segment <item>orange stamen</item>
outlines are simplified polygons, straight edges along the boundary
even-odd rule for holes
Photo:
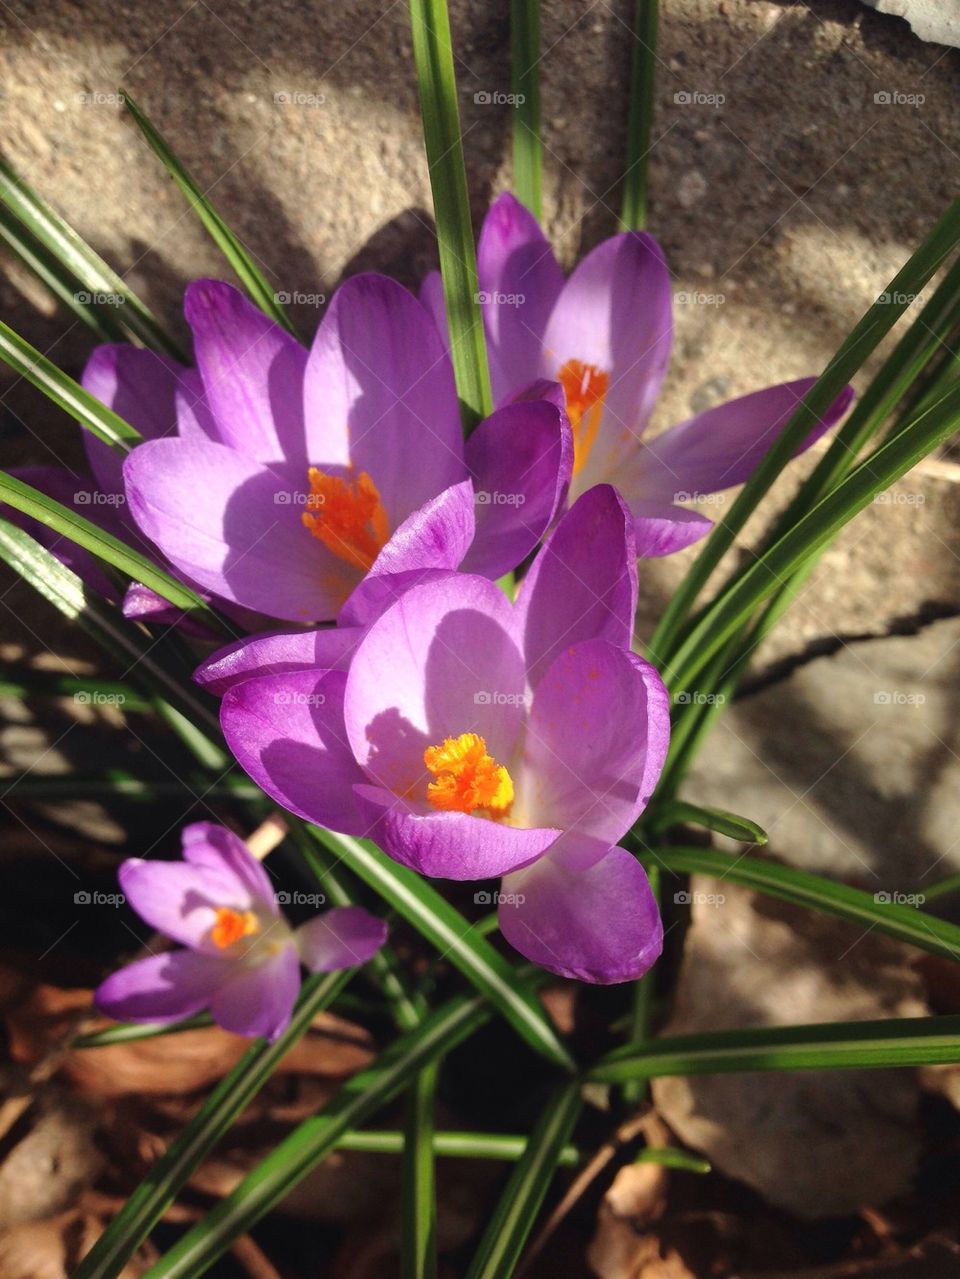
[[[329,475],[311,466],[308,471],[310,490],[302,517],[303,525],[334,554],[364,572],[369,570],[389,536],[387,516],[376,487],[368,473],[362,472],[352,481]]]
[[[224,950],[243,938],[258,933],[260,928],[256,915],[251,911],[241,912],[228,906],[216,909],[216,922],[211,930],[210,937],[214,945]]]
[[[434,807],[442,811],[456,811],[470,814],[479,809],[491,815],[504,815],[514,799],[514,787],[509,772],[487,753],[484,737],[468,732],[453,738],[445,738],[441,745],[428,747],[424,753],[424,763],[436,780],[427,785],[427,798]]]
[[[563,388],[566,404],[566,409],[571,425],[574,442],[574,454],[573,475],[578,474],[586,462],[596,438],[609,385],[609,375],[595,366],[573,359],[566,362],[559,371],[558,378]]]

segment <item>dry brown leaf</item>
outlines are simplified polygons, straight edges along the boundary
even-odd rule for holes
[[[0,1232],[0,1275],[5,1279],[69,1279],[79,1261],[88,1252],[102,1232],[104,1224],[94,1216],[72,1211],[47,1220],[18,1225]],[[134,1260],[127,1264],[119,1274],[118,1279],[139,1279],[147,1267]]]

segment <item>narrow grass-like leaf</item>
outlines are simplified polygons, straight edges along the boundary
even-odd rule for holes
[[[889,900],[890,894],[872,894],[809,872],[743,854],[730,855],[713,849],[671,846],[649,850],[645,849],[638,854],[645,865],[658,867],[664,873],[679,875],[702,873],[739,884],[792,903],[841,918],[869,931],[876,930],[926,951],[960,962],[960,927],[921,910]]]
[[[219,721],[210,704],[189,682],[189,671],[178,671],[167,659],[167,647],[124,619],[116,608],[99,600],[76,575],[25,531],[0,518],[0,558],[69,620],[77,622],[103,647],[117,658],[125,675],[149,685],[150,689],[184,711],[195,724],[204,726],[216,736],[219,732]]]
[[[487,354],[479,303],[475,250],[460,125],[456,81],[446,0],[410,0],[411,27],[426,151],[430,176],[452,359],[465,430],[469,430],[492,410]]]
[[[511,105],[513,117],[513,191],[516,197],[539,219],[541,215],[542,169],[542,146],[540,134],[540,0],[511,0],[511,78],[514,101]]]
[[[165,572],[141,554],[87,519],[16,477],[0,472],[0,500],[39,521],[156,592],[175,606],[188,611],[195,610],[204,615],[204,620],[211,620],[214,616],[211,609],[201,597]]]
[[[195,1029],[207,1027],[213,1024],[212,1019],[208,1013],[201,1013],[175,1023],[143,1024],[122,1023],[75,1037],[69,1046],[73,1049],[98,1049],[176,1034]]]
[[[651,1037],[655,998],[656,966],[633,983],[633,998],[628,1043],[639,1046]],[[646,1083],[642,1080],[631,1080],[623,1085],[624,1100],[630,1105],[637,1106],[643,1101],[646,1091]],[[654,901],[660,906],[662,886],[659,866],[652,862],[645,867]]]
[[[767,843],[768,837],[765,831],[755,822],[725,810],[703,807],[690,803],[672,800],[658,804],[652,809],[649,818],[642,823],[645,834],[656,835],[679,825],[695,825],[714,831],[741,842],[762,845]]]
[[[116,318],[124,329],[150,347],[164,352],[185,363],[185,356],[149,309],[130,289],[123,279],[4,161],[0,159],[0,197],[6,206],[46,250],[52,260],[61,265],[60,278],[72,278],[82,290],[92,295],[105,294],[122,300],[122,314]]]
[[[124,91],[123,96],[126,108],[151,148],[158,157],[253,300],[267,316],[294,334],[294,329],[289,316],[277,300],[276,294],[256,265],[251,254],[213,206],[200,186],[181,163],[165,139],[130,95]]]
[[[627,127],[626,158],[621,217],[621,227],[625,230],[643,230],[647,224],[648,201],[648,163],[652,122],[658,28],[658,0],[635,0],[633,28],[631,34],[631,63],[630,96]]]
[[[195,1225],[147,1272],[148,1279],[198,1279],[231,1243],[285,1197],[336,1145],[345,1133],[357,1127],[400,1092],[426,1065],[441,1058],[478,1029],[491,1016],[491,1008],[480,996],[457,998],[430,1015],[421,1026],[395,1040],[373,1064],[346,1082],[322,1112],[302,1123],[223,1200],[206,1217]],[[73,1279],[93,1279],[84,1274]]]
[[[0,207],[0,239],[8,248],[47,288],[54,298],[78,319],[89,327],[100,341],[106,343],[126,340],[126,333],[111,311],[116,308],[100,307],[85,299],[75,280],[62,267],[5,207]]]
[[[524,1245],[532,1228],[582,1106],[581,1087],[577,1081],[569,1081],[559,1087],[541,1114],[520,1161],[512,1174],[486,1229],[467,1273],[467,1279],[508,1279],[513,1274]]]
[[[722,521],[718,522],[686,577],[682,581],[664,611],[650,645],[650,652],[662,669],[671,667],[677,638],[689,610],[719,562],[754,509],[815,424],[865,362],[949,254],[960,244],[960,201],[955,201],[880,297],[864,314],[773,443]]]
[[[309,978],[287,1029],[272,1043],[257,1039],[240,1061],[215,1088],[200,1109],[151,1169],[147,1178],[140,1184],[74,1273],[73,1279],[116,1279],[188,1179],[270,1077],[283,1056],[308,1029],[315,1016],[337,997],[356,969]]]
[[[708,1160],[681,1149],[668,1147],[647,1147],[639,1153],[634,1163],[651,1163],[674,1170],[683,1171],[704,1175],[712,1172],[712,1167]]]
[[[28,380],[84,427],[106,443],[122,451],[127,451],[141,440],[140,433],[93,396],[0,320],[0,358],[19,375]]]
[[[422,1069],[408,1090],[404,1149],[401,1252],[401,1279],[434,1279],[437,1273],[436,1236],[436,1183],[433,1139],[434,1135],[434,1108],[439,1061],[435,1061]]]
[[[866,458],[753,565],[734,586],[715,600],[703,613],[670,660],[666,678],[674,691],[693,687],[697,675],[723,647],[744,621],[837,532],[843,525],[920,460],[957,431],[960,420],[960,388],[952,387],[929,409]]]
[[[960,890],[960,872],[947,876],[924,890],[924,898],[927,903]]]
[[[950,1016],[743,1029],[672,1037],[651,1041],[628,1055],[621,1048],[591,1069],[587,1076],[596,1082],[619,1083],[636,1078],[758,1071],[915,1066],[960,1063],[960,1016]]]
[[[424,878],[392,860],[368,842],[312,826],[313,834],[342,860],[349,869],[372,888],[442,953],[478,990],[485,994],[516,1030],[539,1053],[561,1069],[573,1070],[574,1063],[528,983]]]
[[[434,1154],[439,1157],[472,1158],[516,1163],[523,1155],[530,1139],[524,1135],[495,1134],[443,1130],[434,1132],[432,1141]],[[337,1143],[340,1148],[374,1153],[403,1154],[407,1134],[400,1131],[365,1130],[345,1134]],[[584,1160],[584,1153],[572,1145],[566,1145],[560,1152],[557,1163],[562,1166],[576,1166]],[[660,1148],[659,1153],[665,1154],[664,1163],[673,1155],[681,1152]]]

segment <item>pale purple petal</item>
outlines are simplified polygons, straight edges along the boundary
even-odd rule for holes
[[[138,582],[131,582],[124,595],[122,607],[123,616],[129,620],[141,621],[158,626],[175,626],[185,634],[207,640],[215,638],[214,633],[194,616],[193,612],[174,605],[158,593]]]
[[[525,825],[554,826],[592,841],[594,855],[608,848],[628,830],[647,804],[662,768],[669,740],[669,696],[654,668],[642,659],[603,640],[587,640],[571,646],[552,663],[537,686],[530,712],[521,771],[514,778],[517,796],[511,818]]]
[[[662,951],[663,931],[657,905],[642,867],[628,851],[616,846],[587,870],[573,871],[548,855],[529,867],[504,878],[498,915],[501,933],[518,952],[540,966],[563,977],[604,984],[637,980],[650,968]]]
[[[202,377],[197,369],[185,369],[178,379],[175,392],[177,423],[177,433],[182,438],[205,438],[215,442],[223,442],[215,419],[207,401]]]
[[[226,906],[245,910],[250,901],[235,897],[237,886],[232,877],[179,861],[128,859],[121,864],[118,874],[122,891],[129,904],[151,928],[192,949],[208,949],[208,932],[216,921],[216,909]]]
[[[238,909],[256,908],[274,915],[280,914],[272,880],[260,861],[253,856],[242,839],[224,826],[208,822],[198,822],[186,826],[181,833],[184,859],[189,864],[205,868],[217,876],[218,882],[226,882],[227,878],[235,884],[234,895],[224,903]]]
[[[480,880],[495,877],[532,862],[554,844],[561,832],[548,828],[523,829],[459,812],[439,812],[422,803],[409,802],[381,786],[358,786],[356,790],[368,820],[368,834],[395,860],[427,876],[457,880]]]
[[[495,579],[513,570],[530,554],[550,526],[565,497],[573,461],[573,448],[569,422],[564,411],[548,400],[507,404],[478,425],[466,443],[466,459],[476,494],[476,538],[461,566],[465,572],[477,573]]]
[[[139,526],[173,564],[201,587],[247,608],[290,621],[332,620],[361,573],[329,551],[300,521],[304,506],[295,499],[307,489],[307,475],[296,466],[262,465],[225,446],[197,439],[150,441],[134,449],[125,462],[124,473],[131,514]]]
[[[634,533],[637,557],[644,558],[659,557],[672,554],[696,542],[709,533],[713,526],[713,522],[697,510],[693,510],[663,502],[647,500],[635,500],[632,504],[632,513],[634,517]]]
[[[363,964],[379,951],[387,939],[388,929],[385,921],[372,915],[362,908],[350,906],[337,908],[323,912],[296,929],[295,939],[301,962],[311,972],[330,972]]]
[[[219,280],[197,280],[188,286],[184,302],[185,315],[193,332],[196,363],[203,382],[206,401],[214,417],[220,439],[247,457],[262,461],[295,460],[307,464],[303,401],[303,380],[308,354],[288,332],[271,320],[235,288]]]
[[[420,581],[433,579],[439,571],[450,571],[459,567],[473,540],[475,527],[473,486],[468,479],[441,492],[409,516],[400,526],[381,550],[369,572],[347,601],[338,618],[338,625],[368,626],[409,589]]]
[[[177,429],[176,391],[181,379],[189,372],[174,359],[147,349],[122,344],[98,346],[90,356],[81,378],[83,387],[137,430],[148,440],[175,434]],[[122,455],[86,430],[82,435],[89,462],[101,489],[108,493],[122,492]]]
[[[118,1021],[166,1023],[181,1020],[207,1008],[230,966],[221,958],[197,954],[188,950],[179,950],[151,956],[120,969],[105,980],[95,992],[94,1001],[99,1011]]]
[[[233,974],[214,994],[210,1007],[212,1017],[223,1029],[249,1037],[263,1036],[273,1041],[286,1029],[301,985],[299,960],[295,946],[285,945],[272,959],[251,966],[235,965]]]
[[[313,343],[305,376],[305,404],[311,462],[320,467],[352,465],[356,472],[367,472],[378,490],[392,529],[436,494],[465,478],[459,410],[451,363],[433,321],[422,305],[401,285],[380,275],[366,274],[348,279],[336,292]]]
[[[668,502],[682,501],[697,495],[712,493],[747,481],[817,379],[809,378],[772,386],[705,411],[655,437],[640,450],[621,485],[628,501],[635,497]],[[848,386],[819,420],[796,451],[801,453],[841,418],[849,407],[855,392]]]
[[[221,721],[227,742],[242,767],[266,793],[300,817],[352,834],[363,833],[364,824],[352,788],[366,780],[347,743],[342,708],[345,674],[340,671],[302,671],[287,674],[248,679],[227,690],[221,708]]]
[[[564,285],[563,275],[550,246],[534,217],[512,194],[504,193],[495,200],[485,218],[478,244],[477,263],[481,302],[488,344],[494,400],[498,403],[535,379],[541,368],[541,348],[547,321]]]
[[[221,696],[235,684],[255,676],[274,675],[305,670],[332,669],[346,670],[362,632],[359,628],[333,626],[299,631],[284,630],[242,639],[220,649],[203,662],[193,674],[194,681],[214,695]]]
[[[523,640],[530,681],[534,686],[558,653],[580,640],[601,638],[622,647],[630,647],[637,601],[637,571],[632,519],[615,488],[601,484],[581,496],[559,522],[523,579],[516,606],[516,626]]]
[[[372,626],[358,648],[348,675],[344,709],[348,736],[356,758],[374,780],[397,794],[424,793],[428,776],[423,763],[424,748],[470,731],[484,737],[489,752],[502,763],[512,755],[522,722],[526,688],[522,655],[511,637],[512,609],[504,594],[487,579],[464,575],[447,575],[441,580],[412,588]]]
[[[668,364],[672,342],[672,299],[669,274],[660,245],[646,233],[626,232],[604,241],[581,261],[565,285],[547,324],[540,376],[556,378],[567,361],[576,360],[605,372],[610,377],[597,437],[582,468],[574,478],[573,493],[580,493],[601,482],[618,483],[618,467],[634,448],[648,420]]]

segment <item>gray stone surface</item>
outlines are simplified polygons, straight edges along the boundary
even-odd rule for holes
[[[864,2],[882,13],[904,18],[910,25],[911,29],[920,39],[956,47],[960,42],[960,0],[864,0]]]

